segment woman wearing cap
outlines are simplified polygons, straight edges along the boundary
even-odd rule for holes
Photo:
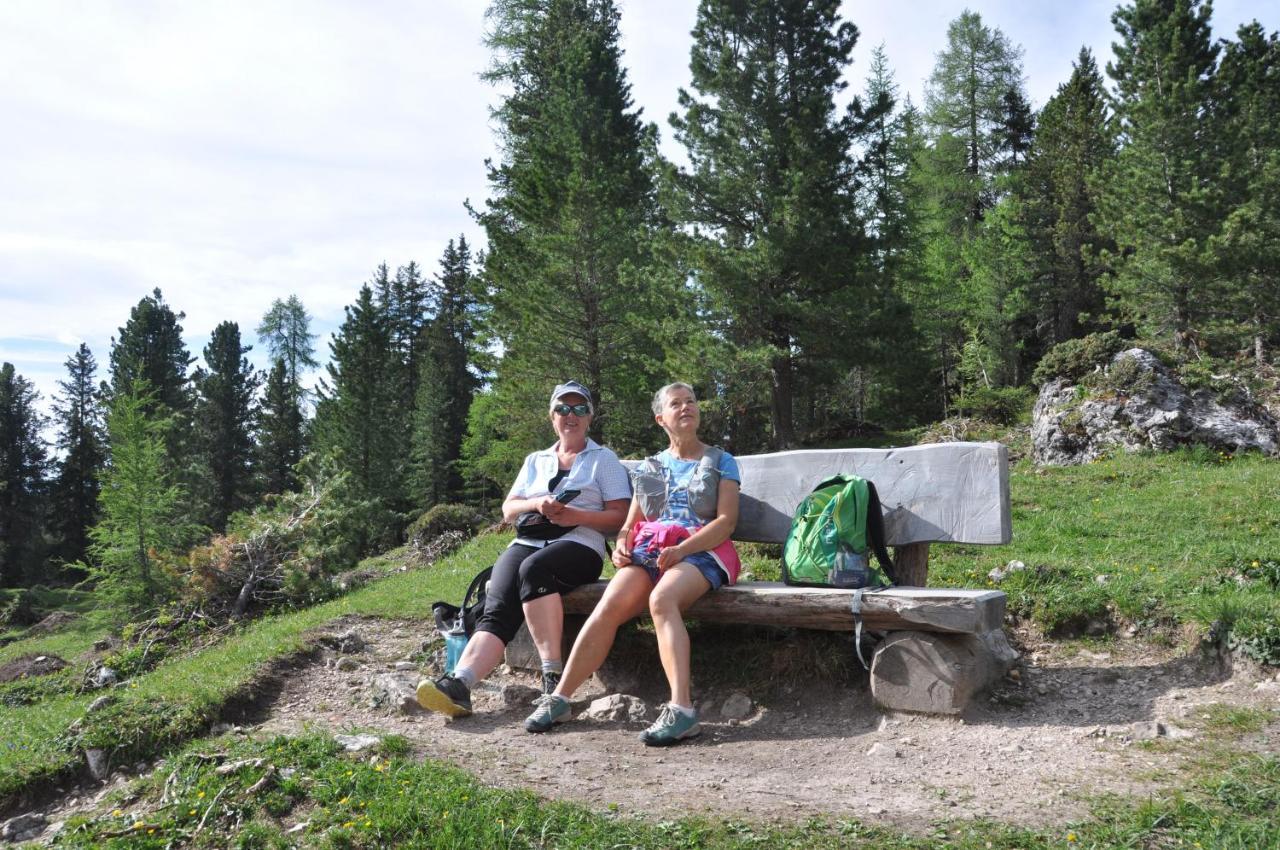
[[[690,693],[690,647],[682,613],[701,596],[736,580],[741,565],[729,538],[737,522],[740,474],[735,459],[722,449],[702,443],[697,434],[700,418],[696,397],[688,384],[672,383],[656,392],[652,406],[656,421],[669,437],[669,448],[633,469],[634,497],[611,558],[618,569],[575,642],[558,687],[542,697],[524,725],[529,732],[545,732],[570,716],[570,695],[604,662],[620,625],[648,610],[654,622],[661,660],[672,694],[656,721],[640,737],[647,746],[668,746],[700,733]]]
[[[615,454],[587,437],[593,413],[592,395],[586,387],[573,381],[558,385],[550,397],[550,419],[558,440],[551,448],[528,455],[503,505],[503,518],[517,524],[517,537],[495,563],[486,595],[485,610],[453,671],[435,680],[422,680],[416,691],[421,706],[456,718],[471,714],[470,689],[496,667],[522,622],[528,622],[529,632],[542,660],[544,694],[553,690],[560,678],[563,617],[561,594],[599,578],[605,554],[604,536],[622,526],[630,496],[630,479]]]

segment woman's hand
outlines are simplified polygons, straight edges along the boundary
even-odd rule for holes
[[[680,563],[686,558],[687,554],[683,549],[681,543],[675,546],[667,547],[661,550],[657,558],[657,565],[660,572],[664,572]]]
[[[611,560],[615,567],[621,568],[622,567],[633,565],[630,549],[622,538],[619,538],[615,545],[611,556]]]
[[[535,500],[536,507],[532,508],[554,522],[557,517],[565,510],[565,505],[559,502],[554,495],[548,494]]]

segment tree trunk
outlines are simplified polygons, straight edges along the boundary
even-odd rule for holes
[[[793,426],[793,381],[791,357],[788,348],[783,348],[781,354],[773,358],[770,369],[772,386],[772,396],[771,415],[773,430],[774,450],[783,450],[789,448],[794,441]]]

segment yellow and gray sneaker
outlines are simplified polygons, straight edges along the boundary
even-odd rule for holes
[[[697,736],[701,731],[696,710],[688,713],[667,702],[662,706],[658,719],[640,735],[640,739],[646,746],[671,746],[683,740]]]
[[[453,718],[464,717],[473,713],[469,689],[465,683],[449,674],[435,680],[425,679],[418,684],[416,691],[417,701],[425,709],[441,713]]]

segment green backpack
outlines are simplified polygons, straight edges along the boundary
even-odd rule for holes
[[[820,483],[797,507],[783,550],[783,580],[787,585],[848,588],[859,588],[891,586],[895,581],[893,565],[884,544],[883,521],[879,499],[873,484],[859,476],[838,474]],[[868,556],[873,550],[880,567],[871,564]]]

